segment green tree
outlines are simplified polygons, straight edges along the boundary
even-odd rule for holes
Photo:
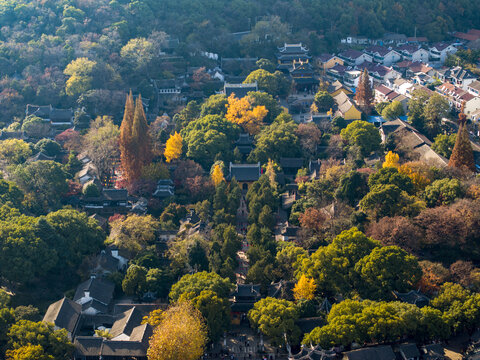
[[[434,142],[432,145],[432,149],[439,154],[447,158],[447,160],[451,156],[456,140],[457,135],[455,134],[445,135],[447,134],[440,134],[435,137]]]
[[[171,274],[166,270],[155,268],[151,268],[153,269],[149,269],[146,275],[146,290],[156,293],[157,297],[166,298],[170,290],[171,285],[172,281]]]
[[[428,100],[425,106],[424,111],[424,117],[425,121],[423,127],[423,129],[430,138],[434,138],[440,131],[440,124],[442,119],[448,115],[450,108],[448,101],[442,96],[440,94],[434,93]]]
[[[387,299],[392,297],[392,291],[406,292],[414,286],[421,279],[422,271],[417,260],[413,255],[409,255],[406,251],[396,246],[387,246],[373,249],[371,253],[359,261],[355,266],[355,270],[360,276],[357,288],[363,298],[383,299]]]
[[[228,102],[226,96],[223,94],[215,94],[217,95],[212,95],[202,103],[201,108],[200,117],[204,117],[208,115],[214,115],[225,116],[227,110],[227,106]]]
[[[69,77],[66,83],[66,87],[65,91],[68,96],[77,96],[82,94],[93,88],[91,87],[94,80],[93,76],[95,68],[97,65],[97,63],[86,58],[77,58],[67,65],[64,71],[65,75],[69,76]]]
[[[414,207],[416,201],[414,197],[409,195],[397,186],[392,184],[387,185],[378,185],[371,188],[370,192],[362,198],[359,204],[361,209],[372,216],[375,220],[385,216],[408,215],[417,215],[421,208],[420,204],[418,202],[419,207]]]
[[[269,158],[278,162],[281,157],[292,157],[299,156],[301,153],[299,140],[295,133],[298,126],[293,122],[279,123],[275,122],[266,127],[255,137],[256,143],[256,148],[250,153],[249,160],[258,161],[265,164]]]
[[[3,205],[9,203],[14,207],[20,209],[22,206],[22,202],[24,199],[24,195],[23,193],[14,182],[3,180],[5,179],[0,179],[0,204]]]
[[[177,301],[183,293],[192,293],[198,296],[204,290],[210,290],[215,292],[219,297],[226,298],[228,296],[233,287],[229,280],[221,277],[215,273],[203,271],[198,273],[184,275],[178,282],[173,285],[169,295],[169,298],[173,301]]]
[[[4,161],[8,164],[19,164],[23,163],[31,156],[32,152],[31,148],[25,141],[18,139],[8,139],[0,142],[0,159]]]
[[[34,147],[35,151],[44,153],[48,156],[57,156],[61,153],[62,149],[60,145],[55,141],[48,139],[41,139],[36,143]]]
[[[412,180],[406,175],[398,172],[397,168],[393,167],[385,167],[370,175],[368,179],[368,186],[372,189],[378,185],[395,185],[400,189],[410,194],[414,193],[414,186]]]
[[[137,71],[148,71],[148,67],[153,59],[155,55],[155,48],[153,44],[148,40],[144,38],[134,38],[129,40],[127,44],[122,47],[120,54],[124,61],[130,66],[132,70]]]
[[[137,265],[130,265],[124,278],[122,282],[122,288],[126,295],[135,295],[139,297],[145,292],[147,283],[146,281],[147,271],[145,268]]]
[[[404,111],[403,106],[399,101],[393,101],[382,110],[381,113],[382,117],[388,120],[393,120],[398,118],[403,115],[404,115]]]
[[[149,245],[152,245],[156,239],[156,233],[160,227],[160,223],[150,215],[142,216],[131,214],[124,220],[120,219],[115,221],[110,224],[112,229],[110,233],[109,240],[115,243],[119,248],[127,250],[134,255]]]
[[[339,293],[346,294],[350,293],[354,288],[355,280],[357,275],[354,270],[356,263],[361,259],[369,254],[372,250],[380,245],[378,242],[366,236],[356,228],[354,227],[336,236],[332,243],[325,247],[321,247],[309,258],[303,260],[299,267],[297,274],[297,278],[303,274],[309,278],[313,278],[317,286],[317,290],[321,293],[332,295]]]
[[[263,69],[257,69],[250,73],[247,77],[244,82],[245,84],[257,82],[259,90],[262,90],[273,96],[284,96],[288,90],[289,84],[288,86],[284,75],[281,72],[277,71],[274,73],[269,72]]]
[[[278,251],[276,255],[276,261],[282,274],[285,280],[290,280],[294,278],[295,270],[300,267],[300,265],[304,259],[308,257],[308,252],[304,249],[298,246],[296,246],[290,243],[286,243],[288,244]]]
[[[432,207],[442,205],[448,205],[454,202],[454,200],[460,197],[465,193],[460,182],[456,179],[450,179],[446,178],[444,179],[436,180],[430,185],[425,188],[424,196],[427,206]]]
[[[320,91],[315,94],[314,101],[315,105],[316,105],[319,112],[324,112],[328,111],[333,108],[335,101],[331,95],[326,91]]]
[[[13,174],[13,178],[20,188],[31,197],[33,202],[32,206],[39,208],[45,211],[59,207],[61,198],[67,192],[68,188],[66,181],[67,177],[61,165],[53,161],[38,161],[19,166],[15,170]]]
[[[348,205],[354,206],[362,197],[366,195],[368,191],[367,180],[366,176],[356,171],[351,171],[348,173],[341,176],[339,186],[335,192],[335,198],[345,201]]]
[[[269,337],[270,341],[276,346],[284,344],[286,340],[289,344],[297,344],[299,340],[300,330],[295,323],[299,316],[297,308],[293,302],[268,297],[257,302],[249,312],[248,317],[254,327],[259,329],[264,334]]]
[[[256,64],[259,69],[262,69],[271,73],[273,73],[274,72],[276,67],[274,63],[267,59],[263,58],[257,60]]]
[[[73,270],[78,268],[85,257],[86,256],[97,253],[100,249],[105,239],[105,234],[94,219],[88,217],[84,212],[68,209],[63,209],[58,211],[49,213],[45,219],[56,234],[55,241],[51,244],[49,244],[56,253],[59,259],[59,264],[61,267],[68,266]],[[48,238],[43,235],[42,238]]]
[[[264,106],[269,111],[264,119],[265,123],[271,123],[281,114],[283,110],[278,101],[271,95],[267,93],[258,91],[259,92],[249,92],[248,95],[249,98],[253,107],[260,106]]]
[[[341,130],[341,137],[348,142],[349,146],[357,146],[360,150],[362,155],[365,156],[369,155],[372,151],[376,151],[380,148],[381,140],[380,135],[378,129],[374,125],[364,121],[358,120],[349,124],[346,128]]]
[[[45,354],[50,356],[54,359],[65,360],[71,359],[74,350],[74,346],[68,339],[67,331],[65,329],[55,330],[53,324],[46,324],[42,322],[33,322],[26,320],[20,320],[20,321],[12,325],[8,333],[9,341],[9,349],[14,351],[23,347],[31,345],[36,346],[40,345],[43,349]]]
[[[417,130],[422,131],[424,130],[425,121],[424,116],[425,105],[428,101],[431,95],[427,91],[423,90],[415,90],[412,94],[412,96],[408,104],[408,120]]]
[[[22,125],[22,129],[29,137],[38,138],[42,138],[48,135],[48,133],[50,130],[50,123],[39,117],[33,115],[29,115],[31,116],[26,117]]]
[[[208,270],[209,266],[209,262],[205,250],[202,246],[199,241],[195,241],[192,247],[188,251],[188,262],[191,267],[197,271],[204,271]]]
[[[203,290],[196,296],[191,292],[182,294],[179,299],[179,302],[184,301],[190,301],[193,306],[200,311],[202,315],[205,319],[208,330],[209,339],[213,342],[218,341],[224,333],[229,328],[230,322],[230,304],[227,298],[218,296],[218,294],[211,290]]]

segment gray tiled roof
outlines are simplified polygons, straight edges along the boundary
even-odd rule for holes
[[[78,322],[80,315],[82,306],[73,301],[64,297],[64,298],[53,303],[49,306],[45,315],[43,319],[43,322],[53,323],[55,326],[66,329],[69,333],[73,333]]]
[[[260,177],[260,163],[254,164],[236,164],[230,163],[230,172],[229,179],[235,178],[238,182],[253,181],[257,181]]]

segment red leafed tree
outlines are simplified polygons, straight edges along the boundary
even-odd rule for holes
[[[356,90],[355,99],[357,103],[365,114],[369,115],[372,110],[374,99],[373,89],[370,84],[370,80],[368,72],[366,68],[365,68],[360,78],[358,86]]]
[[[474,156],[466,123],[466,116],[462,111],[459,115],[459,127],[454,147],[451,156],[449,160],[448,166],[473,171],[475,171],[475,165]]]
[[[311,207],[306,209],[304,213],[299,216],[299,221],[302,227],[311,230],[315,232],[320,232],[327,218],[326,214],[322,211],[315,208]]]
[[[142,103],[141,96],[138,97],[135,105],[131,91],[126,101],[124,116],[120,130],[120,138],[119,143],[121,154],[121,163],[124,177],[129,185],[140,178],[142,168],[150,163],[152,159],[151,142],[145,114]]]

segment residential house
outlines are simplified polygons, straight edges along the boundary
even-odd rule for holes
[[[388,137],[392,137],[396,145],[397,152],[402,152],[405,158],[413,161],[418,160],[440,167],[446,167],[449,161],[431,149],[432,142],[413,127],[407,123],[399,119],[386,122],[380,127],[380,132],[382,140],[384,143]]]
[[[420,353],[416,344],[414,343],[403,343],[405,344],[400,344],[395,346],[394,349],[395,354],[397,354],[399,360],[420,360]]]
[[[367,63],[359,67],[362,71],[365,67],[368,72],[374,83],[381,83],[385,84],[390,81],[392,81],[397,78],[400,77],[400,73],[399,73],[390,67],[386,67],[382,65],[378,64]]]
[[[468,113],[475,111],[478,103],[475,96],[468,92],[461,89],[450,83],[446,82],[436,88],[436,91],[447,99],[450,105],[458,110],[465,104],[466,109],[470,101],[474,100],[468,107]]]
[[[53,303],[48,307],[47,311],[44,316],[43,322],[48,323],[53,323],[56,330],[60,329],[64,329],[68,332],[68,337],[71,341],[75,336],[76,332],[79,327],[81,318],[82,306],[79,304],[65,297],[64,298]]]
[[[298,91],[316,91],[319,81],[315,78],[313,66],[311,64],[308,60],[304,61],[294,61],[292,66],[289,70],[290,75],[294,83],[295,87]]]
[[[476,80],[472,82],[467,86],[467,91],[473,95],[476,96],[480,96],[480,81]]]
[[[358,87],[358,86],[362,72],[358,70],[349,70],[345,71],[343,80],[345,85],[351,88],[355,88]]]
[[[80,171],[76,173],[75,177],[82,186],[89,182],[93,180],[99,180],[99,176],[97,167],[91,162],[86,162],[82,169]]]
[[[411,82],[407,80],[400,78],[395,79],[395,80],[388,82],[389,86],[391,87],[397,92],[402,95],[406,96],[407,93],[409,93],[409,89],[415,85]]]
[[[387,44],[398,45],[403,44],[407,42],[407,37],[405,34],[393,33],[385,33],[381,40],[382,40],[382,43]]]
[[[97,255],[92,271],[95,276],[102,276],[110,274],[115,272],[121,269],[120,263],[118,259],[112,256],[111,252],[108,248],[105,250],[101,250],[100,254]]]
[[[396,357],[391,346],[387,345],[381,345],[383,346],[378,346],[366,348],[362,348],[344,353],[343,360],[396,360]]]
[[[231,320],[233,324],[240,324],[241,320],[246,318],[246,313],[253,308],[254,304],[261,299],[260,285],[248,284],[237,284],[234,292],[232,293],[230,303],[231,301],[231,314],[232,318]]]
[[[365,62],[370,62],[374,61],[372,56],[362,52],[355,50],[348,50],[339,54],[338,57],[342,59],[346,65],[351,66],[358,66],[364,63]]]
[[[382,84],[377,86],[376,86],[374,90],[375,96],[375,103],[387,102],[390,100],[389,99],[388,95],[395,91],[391,89]],[[394,93],[398,96],[397,92]]]
[[[278,62],[277,69],[288,73],[293,67],[294,62],[306,62],[312,58],[308,54],[308,49],[300,43],[298,44],[289,44],[285,43],[283,47],[278,48],[277,58]]]
[[[359,36],[348,36],[348,37],[341,39],[341,43],[344,44],[354,44],[365,45],[371,42],[367,37]]]
[[[137,308],[138,307],[133,306],[132,308],[124,312],[117,315],[114,323],[109,331],[112,340],[117,341],[125,340],[129,340],[132,333],[136,327],[141,325],[143,318],[146,315]]]
[[[187,87],[187,85],[184,79],[176,78],[178,79],[173,79],[153,80],[152,82],[160,101],[165,104],[166,103],[170,103],[177,104],[182,102],[186,100],[182,95],[182,90]]]
[[[261,175],[261,169],[260,162],[253,164],[234,164],[230,162],[229,169],[229,174],[226,180],[231,181],[234,177],[243,190],[247,190],[250,184],[251,184],[259,179]]]
[[[371,56],[372,56],[374,62],[381,64],[388,67],[402,59],[402,55],[398,52],[390,48],[388,48],[381,46],[375,45],[365,48],[365,52]]]
[[[296,240],[298,231],[300,228],[297,226],[290,225],[287,221],[279,227],[280,233],[276,236],[276,240],[279,241],[283,241],[288,242],[286,241],[292,242]]]
[[[344,80],[344,76],[346,71],[351,69],[343,65],[338,64],[333,67],[328,69],[326,73],[327,78],[332,82],[339,81],[343,82]]]
[[[480,39],[480,30],[472,29],[470,29],[467,33],[459,32],[455,32],[453,33],[453,37],[457,39],[461,42],[466,43],[472,42],[477,40]]]
[[[79,285],[78,284],[73,300],[82,306],[82,314],[91,315],[104,314],[109,312],[109,308],[112,302],[115,285],[111,282],[107,280],[94,277],[92,277]]]
[[[477,80],[478,76],[475,75],[470,71],[459,66],[453,68],[438,72],[438,76],[441,81],[448,81],[456,86],[461,88],[464,90],[468,90],[468,86],[472,83]]]
[[[465,101],[464,112],[467,116],[468,118],[473,120],[472,115],[477,113],[480,109],[480,97],[478,96],[474,97],[467,101]],[[467,94],[470,95],[472,94]]]
[[[319,68],[324,71],[333,67],[336,65],[344,65],[344,61],[342,59],[335,55],[327,54],[322,54],[316,58],[316,63],[318,67]]]
[[[410,44],[406,44],[399,46],[396,50],[401,54],[404,60],[414,62],[418,62],[427,63],[429,60],[429,52],[426,50],[416,45]]]
[[[248,92],[254,92],[258,91],[258,86],[257,82],[253,82],[255,83],[241,84],[235,84],[225,83],[223,92],[227,98],[231,95],[232,95],[233,93],[236,98],[242,98],[246,96],[247,96]]]
[[[329,84],[327,91],[332,97],[336,96],[339,92],[343,92],[347,95],[352,95],[352,91],[341,83],[341,82],[337,80]]]
[[[335,115],[343,117],[346,120],[361,120],[361,111],[357,108],[355,104],[348,96],[341,92],[337,96],[333,97],[337,104],[338,109]]]
[[[432,62],[438,62],[442,64],[444,63],[446,59],[449,54],[453,54],[457,52],[457,48],[452,44],[446,43],[435,43],[429,47],[429,57]]]

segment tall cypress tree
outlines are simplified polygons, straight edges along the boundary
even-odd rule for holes
[[[368,72],[366,68],[365,68],[360,78],[358,86],[356,90],[355,99],[357,103],[365,114],[369,115],[372,110],[374,97],[373,90],[370,84],[370,80]]]
[[[133,153],[132,138],[132,130],[134,118],[134,102],[131,90],[127,96],[125,106],[123,121],[122,121],[120,129],[120,133],[119,144],[121,156],[120,155],[122,169],[124,178],[128,181],[130,181],[132,176],[132,164],[134,157]]]
[[[140,177],[142,168],[150,163],[152,158],[151,146],[151,142],[148,130],[149,129],[146,118],[141,97],[140,94],[136,101],[132,129],[132,142],[134,149],[134,171],[133,178],[136,179]]]
[[[463,112],[463,107],[462,111],[459,115],[459,127],[456,140],[451,156],[449,160],[448,166],[457,168],[466,169],[471,171],[475,171],[475,164],[473,151],[470,140],[468,130],[466,124],[466,116]]]

